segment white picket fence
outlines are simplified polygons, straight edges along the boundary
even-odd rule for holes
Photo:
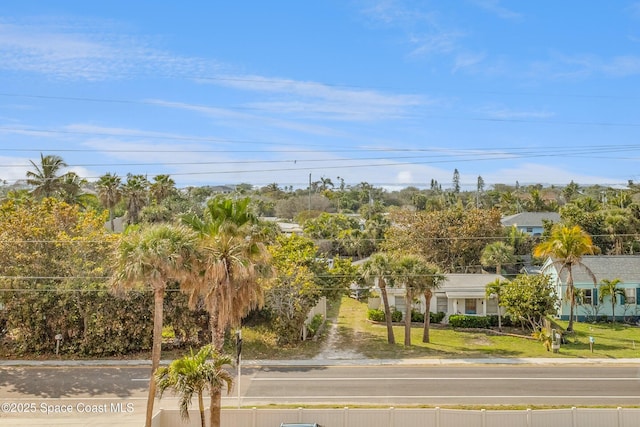
[[[640,425],[640,408],[576,408],[545,410],[460,410],[433,408],[416,409],[410,408],[358,409],[345,408],[341,409],[222,409],[221,427],[279,427],[282,422],[294,423],[296,422],[317,423],[324,427],[516,427],[636,427]],[[185,422],[181,419],[179,411],[162,409],[154,418],[152,427],[200,427],[200,419],[197,411],[190,411],[190,421]]]

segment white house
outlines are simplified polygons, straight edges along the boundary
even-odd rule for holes
[[[494,274],[446,274],[445,279],[438,289],[434,290],[429,312],[443,312],[447,316],[455,314],[477,315],[481,316],[498,314],[498,308],[496,299],[486,297],[486,286],[497,279],[506,280],[502,275]],[[401,287],[386,287],[390,306],[394,307],[404,313],[406,306],[405,289]],[[421,294],[417,301],[413,303],[413,308],[425,314],[425,303],[424,298]],[[379,292],[379,288],[374,288],[374,292]]]

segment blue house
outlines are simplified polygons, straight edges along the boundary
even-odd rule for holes
[[[619,321],[630,321],[637,322],[640,315],[640,256],[628,255],[596,255],[592,256],[584,256],[581,261],[594,275],[596,279],[596,284],[583,267],[575,265],[572,269],[573,280],[576,291],[577,305],[574,312],[579,321],[588,321],[603,317],[610,318],[612,314],[611,297],[607,296],[600,300],[600,286],[603,279],[610,280],[618,279],[621,281],[617,287],[624,291],[624,297],[620,295],[616,297],[615,308],[615,318]],[[553,264],[552,260],[548,259],[543,266],[541,272],[550,276],[556,287],[556,292],[561,301],[557,314],[558,317],[564,320],[568,320],[570,311],[569,303],[566,297],[566,286],[567,272],[565,268],[559,276],[559,266]]]

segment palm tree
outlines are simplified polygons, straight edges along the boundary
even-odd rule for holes
[[[115,207],[120,201],[122,196],[121,179],[118,175],[109,173],[107,173],[100,177],[96,183],[99,199],[103,206],[109,210],[109,218],[111,229],[111,231],[114,231],[114,211]]]
[[[36,197],[53,197],[62,187],[63,175],[58,175],[60,171],[68,166],[61,157],[56,155],[49,155],[45,156],[41,153],[40,165],[30,160],[31,164],[35,170],[26,172],[27,180],[27,184],[35,187],[31,193]]]
[[[599,300],[603,302],[605,296],[609,296],[611,301],[612,315],[612,323],[616,322],[615,321],[615,313],[616,297],[618,296],[625,297],[625,293],[624,289],[618,287],[617,285],[623,282],[618,278],[610,280],[606,279],[602,279],[599,287],[600,291]]]
[[[208,202],[204,219],[194,215],[184,217],[182,221],[198,233],[204,256],[198,283],[190,291],[192,304],[199,298],[203,298],[210,314],[210,321],[213,345],[219,352],[222,348],[224,333],[227,327],[238,325],[240,321],[249,311],[262,303],[262,290],[258,280],[271,271],[268,265],[269,257],[263,242],[264,236],[261,228],[257,227],[259,222],[249,209],[250,198],[235,200],[218,197]]]
[[[67,172],[66,174],[62,175],[61,179],[59,192],[63,199],[65,201],[70,204],[74,204],[78,202],[81,198],[82,194],[82,187],[87,184],[87,180],[79,176],[74,172]]]
[[[127,182],[122,187],[123,195],[127,203],[127,224],[137,224],[141,210],[147,204],[149,183],[147,179],[144,175],[139,175],[127,174]]]
[[[194,233],[184,227],[167,225],[163,224],[151,226],[144,229],[133,227],[123,235],[116,250],[114,275],[111,280],[111,286],[115,291],[129,289],[140,286],[148,286],[154,292],[154,309],[153,332],[152,364],[146,415],[146,427],[151,427],[151,422],[156,386],[154,375],[159,365],[161,350],[164,294],[168,284],[174,281],[188,281],[196,253],[196,239]]]
[[[157,203],[161,202],[176,191],[175,185],[175,181],[169,175],[165,174],[155,176],[153,179],[154,181],[150,186],[150,191],[151,195]]]
[[[221,351],[224,343],[224,334],[227,328],[240,325],[241,320],[249,311],[262,305],[263,301],[263,292],[260,279],[270,276],[272,269],[269,265],[269,255],[263,242],[264,236],[258,225],[258,220],[249,209],[250,198],[235,200],[221,198],[216,198],[208,202],[204,219],[194,215],[186,217],[182,220],[198,233],[203,255],[198,278],[188,290],[191,304],[195,304],[199,299],[204,300],[205,306],[208,312],[213,346],[217,351]],[[212,397],[212,406],[217,408],[217,419],[211,419],[219,424],[219,410],[221,406],[221,392],[217,391]]]
[[[429,343],[430,309],[429,311],[432,295],[432,290],[438,287],[444,278],[439,273],[439,269],[435,266],[426,261],[423,257],[416,255],[402,255],[398,261],[399,274],[397,279],[399,283],[404,283],[406,294],[405,329],[404,346],[411,346],[411,320],[412,302],[421,291],[425,297],[425,302],[426,308],[425,312],[423,336],[423,342]]]
[[[181,416],[184,420],[189,420],[189,408],[194,394],[197,394],[201,425],[205,427],[205,417],[203,395],[205,390],[209,391],[210,396],[214,395],[216,391],[220,392],[225,385],[229,394],[234,380],[230,373],[222,367],[233,363],[230,357],[216,352],[211,345],[203,346],[195,355],[191,349],[191,354],[171,362],[169,366],[160,368],[156,371],[155,378],[160,396],[168,389],[172,389],[175,393],[180,395],[179,404]],[[211,420],[220,419],[219,415],[216,417],[212,410],[215,406],[211,405]]]
[[[496,266],[496,274],[502,274],[502,266],[506,264],[511,264],[515,262],[514,248],[502,241],[497,241],[486,245],[482,252],[480,260],[483,266]]]
[[[559,224],[555,224],[547,240],[540,243],[534,249],[534,256],[538,257],[543,256],[550,256],[554,265],[559,269],[558,276],[566,270],[567,274],[566,285],[567,285],[566,296],[570,305],[570,310],[569,323],[567,327],[567,331],[573,331],[574,313],[576,303],[574,282],[573,281],[573,266],[580,266],[584,268],[586,272],[592,279],[595,285],[596,279],[592,271],[581,262],[583,256],[589,254],[593,254],[599,250],[592,242],[591,236],[585,232],[577,225],[572,227]]]
[[[491,282],[486,285],[486,294],[487,298],[496,298],[497,305],[498,309],[498,330],[502,332],[501,315],[501,311],[500,306],[502,293],[504,292],[504,287],[507,282],[498,278]]]
[[[394,274],[394,265],[395,261],[393,257],[387,253],[380,252],[372,255],[362,266],[362,277],[366,280],[376,279],[383,302],[386,322],[388,343],[395,344],[395,339],[393,330],[392,319],[386,288],[388,284],[393,284]]]

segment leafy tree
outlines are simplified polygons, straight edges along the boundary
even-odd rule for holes
[[[549,277],[545,275],[519,275],[512,281],[506,284],[500,296],[508,314],[514,319],[519,320],[532,331],[542,329],[544,317],[555,313],[557,298],[552,284]]]
[[[45,156],[41,153],[40,163],[38,164],[30,160],[34,170],[27,171],[27,184],[33,186],[32,194],[36,197],[40,198],[47,197],[52,197],[59,193],[63,186],[63,176],[59,173],[68,166],[61,157],[56,155],[49,155]]]
[[[392,317],[387,294],[387,285],[393,285],[397,270],[396,260],[390,253],[379,252],[372,255],[361,267],[362,278],[366,281],[376,280],[383,301],[387,331],[388,344],[395,344],[395,337],[393,332]]]
[[[230,357],[216,352],[211,345],[203,346],[196,354],[191,349],[191,354],[175,360],[166,367],[159,368],[155,374],[155,378],[160,396],[168,389],[172,389],[174,393],[180,395],[179,404],[182,420],[189,420],[189,410],[194,394],[197,395],[201,426],[205,427],[205,418],[203,394],[207,390],[211,397],[220,392],[225,385],[229,394],[233,383],[233,377],[223,366],[233,364]],[[212,401],[210,409],[211,426],[220,426],[220,407],[215,406],[216,402]]]
[[[514,253],[514,248],[501,241],[497,241],[486,245],[481,254],[480,261],[483,266],[496,266],[496,274],[502,274],[502,266],[506,264],[508,265],[514,263],[516,259]]]
[[[508,282],[498,278],[491,282],[486,285],[486,298],[496,298],[497,305],[498,309],[498,330],[502,332],[502,322],[501,307],[502,299],[501,297],[505,290],[505,287]]]
[[[550,235],[547,240],[543,241],[534,248],[534,257],[550,256],[554,265],[558,267],[559,271],[559,275],[566,270],[567,276],[566,282],[567,288],[567,296],[570,306],[570,315],[567,330],[573,332],[574,312],[576,304],[574,281],[573,280],[573,266],[582,266],[590,277],[593,279],[595,285],[596,280],[593,272],[581,262],[583,256],[589,254],[593,254],[598,250],[593,244],[590,236],[578,226],[571,227],[559,224],[553,227]]]
[[[114,220],[114,210],[116,206],[120,201],[122,197],[121,178],[115,174],[107,173],[99,178],[96,184],[99,199],[102,204],[109,212],[109,219],[111,231],[115,231]]]
[[[616,322],[615,321],[615,308],[617,296],[624,298],[625,296],[625,292],[623,288],[619,288],[618,285],[623,282],[618,278],[616,278],[611,280],[607,279],[602,279],[599,287],[600,293],[599,298],[600,302],[603,302],[605,297],[610,297],[611,306],[612,310],[612,323]]]
[[[154,293],[154,307],[152,363],[146,414],[146,427],[151,427],[151,422],[156,386],[154,375],[159,366],[160,360],[162,336],[164,295],[167,287],[172,281],[187,282],[192,276],[194,260],[197,256],[196,237],[190,230],[181,226],[159,225],[146,228],[134,228],[124,234],[119,242],[116,252],[115,270],[111,285],[115,290],[139,288],[141,286],[149,286]]]
[[[495,209],[488,210],[476,209],[464,210],[460,208],[452,208],[447,210],[428,212],[414,212],[406,210],[393,211],[390,216],[390,221],[393,226],[389,228],[385,235],[386,239],[381,246],[383,250],[392,250],[407,251],[422,255],[426,260],[439,266],[443,271],[452,272],[467,272],[469,266],[478,265],[482,250],[486,244],[486,236],[499,236],[503,232],[500,220],[500,212]]]

